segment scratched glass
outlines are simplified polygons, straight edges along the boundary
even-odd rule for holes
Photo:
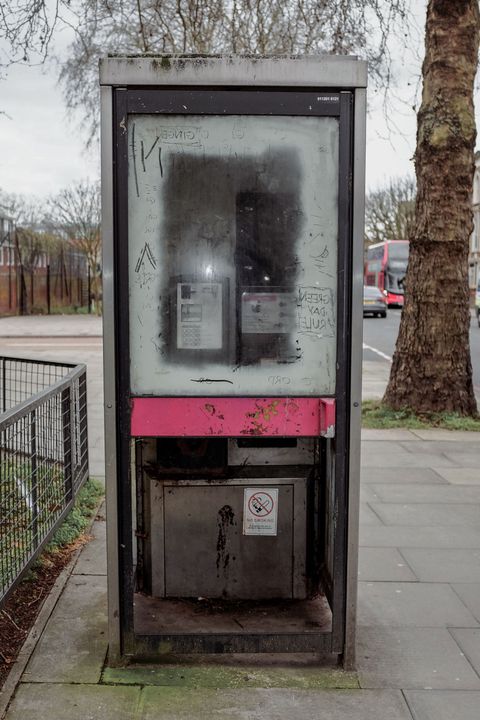
[[[147,115],[129,118],[129,268],[131,387],[134,395],[326,395],[335,393],[338,205],[338,120],[331,117],[159,116]]]

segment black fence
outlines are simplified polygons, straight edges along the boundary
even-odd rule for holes
[[[88,477],[87,394],[85,366],[5,357],[0,357],[0,605],[43,548],[71,508],[78,491]]]

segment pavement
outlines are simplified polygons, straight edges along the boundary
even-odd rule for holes
[[[18,676],[18,685],[5,717],[9,720],[256,720],[347,720],[478,720],[480,716],[480,433],[400,429],[362,431],[361,503],[357,645],[357,676],[305,664],[275,664],[265,667],[254,659],[218,659],[212,667],[199,661],[133,669],[107,669],[105,522],[101,511],[92,528],[93,538],[70,568],[27,643],[28,649],[12,672]],[[381,393],[381,379],[368,368],[363,387]],[[89,399],[94,406],[100,402],[98,395]],[[80,321],[74,330],[80,336]]]

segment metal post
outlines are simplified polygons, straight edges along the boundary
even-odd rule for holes
[[[51,315],[51,295],[50,274],[50,265],[48,262],[47,266],[46,271],[47,269],[46,276],[46,282],[47,302],[47,314]]]
[[[62,391],[62,397],[61,401],[62,405],[63,446],[64,475],[65,493],[65,499],[66,503],[70,502],[73,497],[73,475],[72,452],[72,439],[71,386]]]
[[[2,412],[5,412],[7,408],[6,407],[6,359],[2,357]]]
[[[34,550],[38,547],[38,470],[37,461],[36,410],[32,409],[30,416],[30,434],[31,456],[31,504],[32,526],[32,545]]]
[[[87,382],[86,369],[79,378],[79,415],[78,419],[79,425],[79,435],[80,441],[79,456],[80,465],[83,472],[84,466],[88,464],[88,435],[87,412]]]
[[[12,268],[10,260],[11,258],[11,251],[9,246],[8,248],[8,253],[7,257],[8,267],[8,302],[9,310],[13,309],[12,308],[12,296],[13,292],[12,283]]]
[[[88,304],[88,312],[90,315],[92,311],[91,292],[91,276],[90,267],[88,264],[87,269],[87,282]]]

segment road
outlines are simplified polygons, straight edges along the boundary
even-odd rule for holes
[[[393,354],[399,327],[401,310],[390,308],[386,319],[368,317],[364,318],[364,344],[363,359],[369,361],[375,361],[383,363],[390,362]],[[480,394],[480,329],[472,316],[470,328],[470,342],[474,384],[477,398]]]

